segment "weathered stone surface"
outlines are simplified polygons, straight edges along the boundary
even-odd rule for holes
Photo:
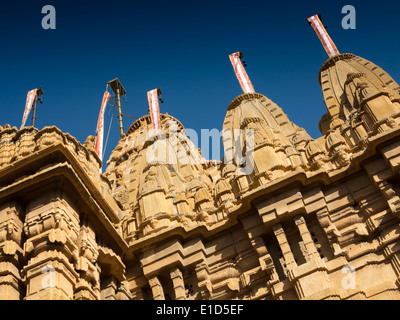
[[[400,211],[400,87],[387,73],[369,61],[351,54],[341,54],[326,61],[321,69],[319,78],[327,111],[319,123],[322,136],[314,140],[303,129],[292,123],[282,109],[262,94],[249,93],[238,96],[229,104],[223,128],[226,133],[223,137],[226,156],[224,161],[207,161],[188,137],[182,124],[167,113],[161,115],[162,136],[151,134],[151,119],[148,114],[134,122],[113,151],[104,174],[100,172],[101,162],[93,147],[94,139],[90,135],[83,145],[71,136],[54,127],[17,129],[8,125],[0,126],[0,299],[55,299],[78,300],[179,299],[400,299],[400,231],[399,227]],[[248,166],[238,155],[254,160],[252,171]],[[246,130],[253,132],[253,136],[242,133]]]

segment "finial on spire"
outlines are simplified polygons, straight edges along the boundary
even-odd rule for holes
[[[255,91],[253,86],[248,76],[244,67],[246,64],[244,61],[242,52],[240,51],[239,51],[229,55],[230,60],[232,64],[236,75],[238,79],[243,91],[246,93],[254,93]]]
[[[332,40],[326,30],[326,28],[322,23],[320,14],[311,17],[307,19],[315,31],[323,45],[326,51],[330,58],[332,57],[340,54],[337,48]]]

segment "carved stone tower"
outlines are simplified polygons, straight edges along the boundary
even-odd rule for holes
[[[18,129],[9,125],[0,126],[0,299],[80,299],[84,300],[143,299],[165,300],[236,299],[250,300],[263,299],[400,299],[399,283],[400,269],[399,253],[400,235],[400,87],[387,73],[367,60],[351,54],[337,54],[323,64],[319,76],[327,112],[319,123],[322,136],[314,140],[303,129],[292,123],[279,106],[246,84],[247,92],[235,98],[228,106],[223,126],[224,160],[205,160],[187,135],[184,126],[168,113],[160,115],[160,133],[153,133],[151,115],[143,116],[132,124],[111,154],[105,174],[100,173],[101,161],[94,148],[94,139],[90,135],[84,144],[55,127]]]

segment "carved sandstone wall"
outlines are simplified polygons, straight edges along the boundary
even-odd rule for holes
[[[351,54],[342,54],[328,60],[322,67],[319,76],[327,111],[319,123],[322,136],[314,140],[303,129],[292,123],[282,109],[266,97],[258,93],[238,95],[228,106],[223,128],[228,133],[224,138],[225,152],[247,156],[254,160],[254,170],[246,172],[246,164],[228,156],[224,161],[206,161],[187,136],[183,124],[167,114],[161,116],[163,137],[152,137],[150,117],[146,115],[134,122],[113,152],[104,175],[99,172],[101,163],[94,150],[92,136],[83,144],[52,126],[40,130],[30,127],[18,130],[7,125],[0,127],[0,299],[325,299],[399,299],[400,177],[400,87],[387,73],[367,60]],[[254,135],[254,149],[248,149],[247,135],[236,145],[234,131],[252,128]]]

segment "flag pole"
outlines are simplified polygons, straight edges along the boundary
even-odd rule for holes
[[[229,58],[231,62],[238,80],[244,93],[253,93],[255,92],[254,88],[244,67],[245,64],[243,60],[243,55],[241,51],[239,51],[229,55]]]
[[[325,50],[330,58],[340,54],[336,46],[330,37],[326,30],[326,27],[323,25],[322,20],[319,14],[317,14],[307,19],[309,23],[313,28],[315,32],[319,38]]]
[[[34,103],[33,111],[32,120],[32,127],[35,127],[35,123],[36,117],[37,106],[38,96],[36,95]]]
[[[150,114],[151,119],[153,127],[153,131],[154,130],[156,134],[159,134],[161,129],[161,121],[160,114],[159,101],[163,104],[163,100],[161,98],[162,93],[160,88],[156,88],[158,89],[154,89],[147,92],[148,101],[149,105],[148,114]]]
[[[37,90],[37,92],[35,98],[33,109],[32,122],[32,127],[35,127],[36,117],[37,108],[37,104],[38,102],[43,103],[41,97],[43,94],[44,93],[41,87]]]
[[[123,116],[121,102],[121,97],[125,96],[126,92],[124,88],[118,78],[112,80],[107,83],[115,93],[115,100],[117,105],[118,115],[119,129],[120,137],[121,139],[124,134],[123,121]]]

